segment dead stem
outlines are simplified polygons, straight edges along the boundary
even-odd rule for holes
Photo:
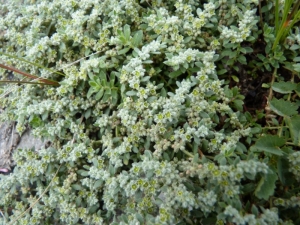
[[[6,65],[0,63],[0,67],[6,69],[20,74],[24,76],[28,77],[32,79],[37,79],[49,85],[58,86],[59,86],[59,83],[58,82],[43,78],[26,73],[20,70],[10,66],[6,66]]]

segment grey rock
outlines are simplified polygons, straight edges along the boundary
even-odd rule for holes
[[[10,167],[12,163],[11,157],[11,153],[14,147],[18,144],[20,140],[20,136],[14,132],[14,124],[12,123],[6,122],[0,125],[0,168],[6,168],[10,169]]]
[[[10,170],[14,163],[12,159],[12,154],[14,150],[19,149],[35,149],[36,151],[40,149],[46,145],[47,141],[43,141],[33,136],[30,129],[27,129],[21,136],[16,132],[15,127],[15,123],[13,122],[6,122],[1,124],[0,125],[0,169],[5,169],[5,168]]]

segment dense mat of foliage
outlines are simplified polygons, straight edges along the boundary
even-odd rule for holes
[[[0,10],[4,16],[0,18],[0,58],[1,62],[32,74],[59,82],[59,86],[26,84],[18,85],[9,83],[1,87],[1,107],[6,109],[0,116],[2,121],[17,121],[17,130],[21,133],[29,126],[35,136],[51,140],[51,146],[37,151],[30,149],[18,149],[13,155],[16,165],[12,174],[0,178],[0,221],[6,224],[233,224],[299,224],[300,138],[299,95],[300,87],[297,83],[300,69],[299,63],[300,33],[296,26],[299,16],[284,13],[297,5],[273,1],[243,0],[239,1],[157,0],[146,1],[130,0],[43,0],[25,1],[23,6],[16,0],[0,6]],[[269,91],[267,104],[252,111],[243,106],[244,95],[239,92],[244,73],[254,79],[269,73],[271,78],[262,85]],[[288,26],[287,18],[293,23]],[[49,69],[60,73],[51,73]]]

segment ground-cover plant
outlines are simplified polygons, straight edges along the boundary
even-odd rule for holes
[[[59,87],[32,85],[19,85],[14,92],[6,92],[11,86],[4,87],[5,98],[1,98],[1,107],[6,109],[0,116],[2,120],[17,121],[17,129],[21,134],[29,125],[35,135],[52,141],[51,146],[37,151],[30,149],[19,149],[14,152],[15,169],[10,176],[1,176],[0,208],[2,215],[1,220],[8,224],[297,224],[299,201],[299,123],[297,94],[299,95],[297,53],[299,31],[292,26],[286,40],[294,41],[293,45],[280,42],[272,49],[276,39],[275,20],[268,12],[274,10],[281,14],[275,1],[260,2],[256,1],[201,1],[185,0],[119,1],[115,0],[53,1],[26,1],[26,8],[13,1],[0,6],[5,15],[0,21],[0,60],[32,74],[40,74],[43,78],[59,81]],[[248,78],[256,79],[260,73],[274,70],[269,81],[260,80],[278,94],[268,93],[269,104],[257,107],[256,114],[243,104],[248,91],[242,90]],[[34,64],[62,72],[64,76],[47,72]],[[292,71],[290,79],[279,75],[278,71],[286,71],[285,67]],[[266,106],[270,106],[269,111],[260,111]],[[22,57],[34,65],[17,59]],[[268,118],[276,113],[281,117]],[[264,125],[272,123],[272,128]]]

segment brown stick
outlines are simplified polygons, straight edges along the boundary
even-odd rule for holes
[[[43,78],[26,73],[13,67],[7,66],[3,64],[0,63],[0,67],[8,70],[13,71],[22,75],[28,77],[32,79],[36,79],[40,80],[40,81],[50,85],[59,86],[59,83],[55,81],[53,81]]]

